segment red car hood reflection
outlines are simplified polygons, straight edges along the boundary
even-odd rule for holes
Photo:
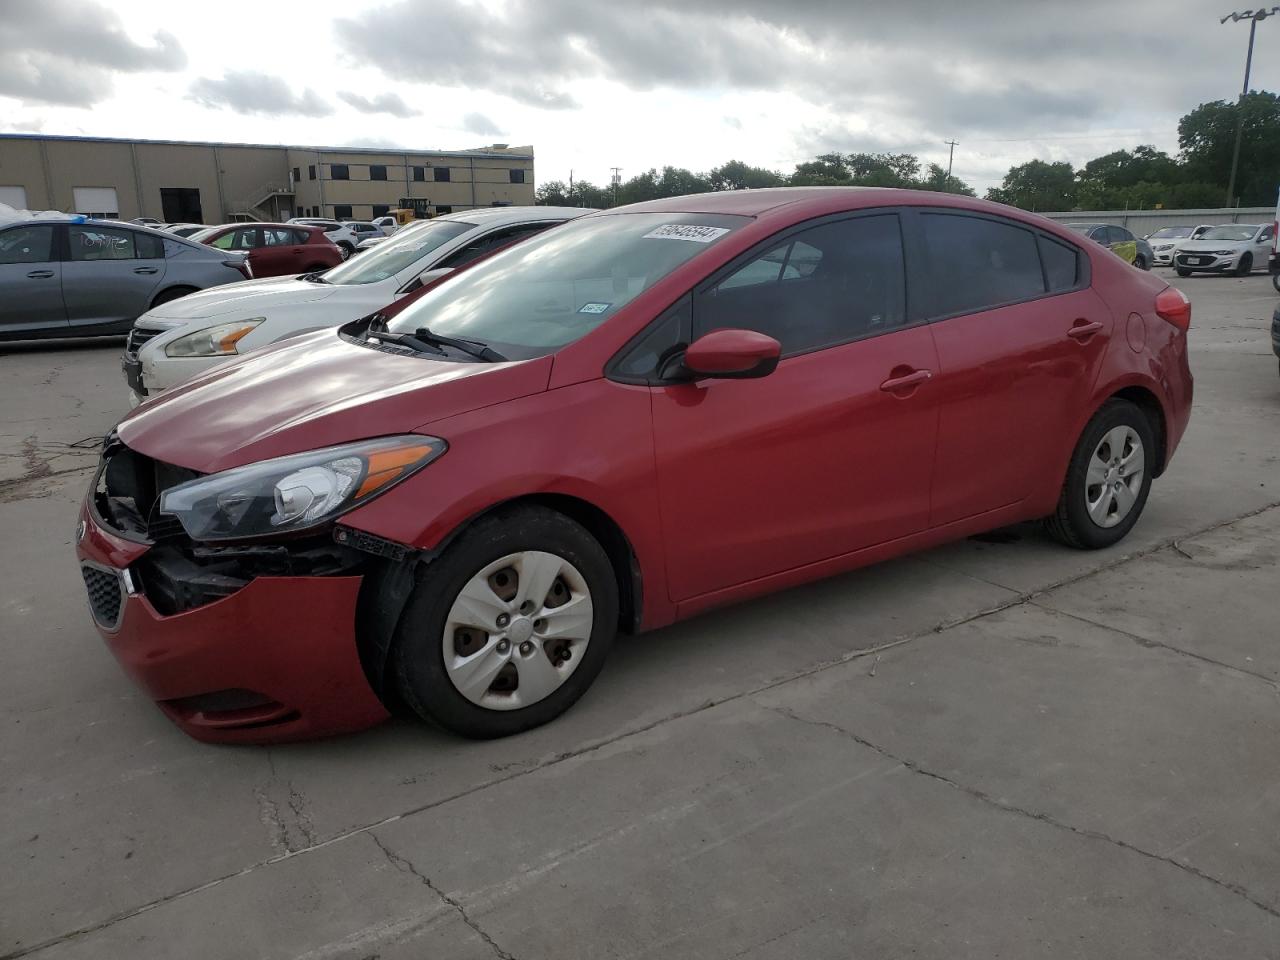
[[[117,429],[126,445],[157,460],[209,473],[261,460],[372,437],[411,432],[431,422],[547,389],[552,362],[550,357],[513,363],[451,362],[420,355],[398,355],[346,342],[328,329],[259,351],[216,369],[137,408]]]

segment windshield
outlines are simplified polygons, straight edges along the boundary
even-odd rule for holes
[[[432,220],[406,229],[367,252],[336,267],[323,274],[328,283],[344,285],[366,284],[382,281],[423,260],[432,252],[449,241],[473,229],[475,224],[454,220]]]
[[[1174,239],[1186,238],[1191,236],[1193,228],[1188,226],[1181,227],[1169,227],[1163,228],[1151,234],[1147,239],[1151,240]]]
[[[1097,224],[1085,223],[1069,223],[1064,225],[1074,232],[1081,234],[1086,234],[1096,226],[1099,226]]]
[[[750,220],[743,216],[675,213],[589,215],[516,245],[431,291],[390,321],[389,329],[407,334],[425,326],[434,334],[479,341],[515,360],[546,355],[588,334],[648,287]]]
[[[1200,240],[1218,240],[1245,241],[1251,239],[1259,229],[1258,225],[1224,225],[1210,228],[1201,235]]]
[[[187,239],[202,243],[219,231],[222,227],[213,227],[211,228],[205,228],[188,235]]]

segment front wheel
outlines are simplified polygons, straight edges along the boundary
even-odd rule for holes
[[[354,254],[356,248],[346,241],[341,241],[338,244],[343,260],[347,259]]]
[[[1252,271],[1252,257],[1250,253],[1246,253],[1241,256],[1236,269],[1236,276],[1243,277],[1250,275]]]
[[[1138,269],[1146,271],[1151,268],[1143,256],[1139,255],[1135,257],[1134,266]]]
[[[1280,293],[1280,272],[1271,274],[1271,279],[1275,290]]]
[[[1105,404],[1086,425],[1072,456],[1056,511],[1046,522],[1049,533],[1065,545],[1080,549],[1097,549],[1110,546],[1122,540],[1137,522],[1149,494],[1155,449],[1154,433],[1145,413],[1130,401],[1114,399]]]
[[[423,568],[397,631],[394,659],[399,690],[404,702],[421,716],[463,736],[482,739],[509,735],[546,723],[571,707],[596,678],[612,645],[618,625],[618,589],[612,566],[603,548],[582,526],[560,513],[541,507],[519,507],[495,512],[465,529],[438,559]]]
[[[1176,273],[1179,277],[1187,277],[1191,276],[1192,270],[1181,267],[1175,267]]]

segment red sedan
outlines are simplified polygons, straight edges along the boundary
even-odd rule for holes
[[[250,269],[254,278],[295,275],[326,270],[343,262],[343,252],[328,237],[322,227],[301,224],[257,223],[236,223],[208,228],[190,236],[189,239],[228,251],[246,253]]]
[[[718,193],[657,201],[583,217],[506,250],[429,291],[390,318],[374,316],[258,351],[139,407],[111,435],[83,511],[77,547],[96,625],[128,672],[181,728],[201,740],[264,741],[348,731],[379,721],[396,702],[468,737],[502,736],[551,720],[590,686],[619,631],[650,630],[714,607],[1019,521],[1043,518],[1051,535],[1076,548],[1107,548],[1130,532],[1186,428],[1193,394],[1186,349],[1191,306],[1182,293],[1046,219],[1007,207],[953,196],[891,190],[830,188]]]

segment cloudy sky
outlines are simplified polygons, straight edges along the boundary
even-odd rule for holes
[[[1217,23],[1231,7],[1188,0],[1039,2],[892,0],[643,0],[624,4],[589,0],[267,0],[221,4],[143,0],[0,0],[0,130],[145,138],[459,149],[495,142],[535,145],[537,180],[583,178],[602,184],[617,165],[625,176],[668,163],[702,170],[731,158],[788,171],[797,162],[823,151],[908,151],[945,165],[948,139],[958,140],[954,172],[981,189],[998,182],[1010,165],[1035,157],[1080,162],[1110,150],[1148,142],[1175,152],[1177,118],[1201,102],[1236,96],[1241,80],[1248,23]],[[1260,25],[1252,87],[1280,91],[1279,16]]]

